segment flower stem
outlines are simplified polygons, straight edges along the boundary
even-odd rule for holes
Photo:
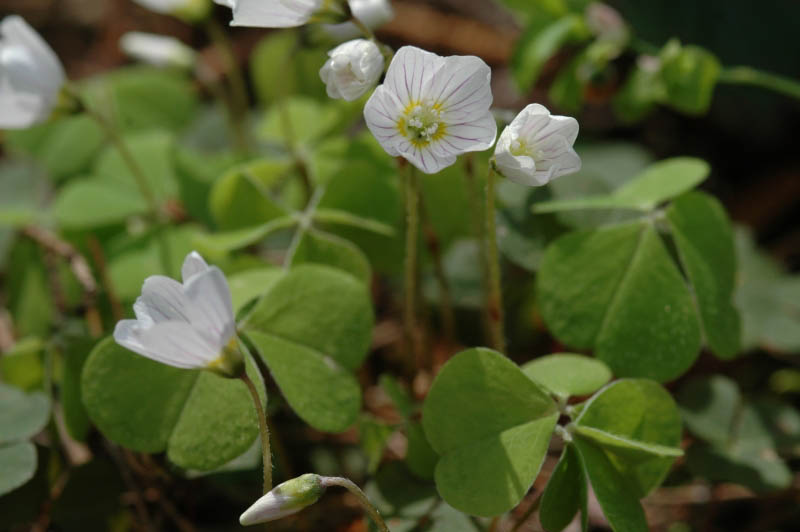
[[[455,317],[453,307],[451,292],[444,266],[439,238],[425,208],[424,200],[420,197],[420,210],[423,232],[425,238],[425,242],[434,264],[434,272],[439,290],[439,304],[443,331],[446,340],[452,344],[455,340]]]
[[[247,387],[253,399],[259,423],[262,451],[263,481],[263,493],[265,494],[271,490],[272,486],[272,465],[270,445],[270,439],[266,416],[261,400],[255,385],[244,370],[240,377]]]
[[[230,108],[230,113],[234,117],[232,121],[237,147],[244,153],[249,153],[250,143],[246,129],[247,115],[249,107],[249,101],[246,81],[236,57],[233,46],[225,31],[213,17],[209,17],[206,24],[206,31],[217,49],[224,64],[231,89],[231,98],[224,101]]]
[[[503,308],[500,267],[497,240],[496,216],[495,207],[495,183],[497,175],[491,162],[487,176],[485,213],[486,228],[485,232],[488,276],[487,308],[489,319],[490,332],[492,347],[501,353],[505,352]]]
[[[774,91],[800,100],[800,81],[774,74],[758,70],[751,67],[744,66],[724,68],[720,74],[719,82],[723,83],[745,85],[751,85]]]
[[[417,329],[416,316],[416,296],[417,288],[419,213],[419,190],[418,179],[415,168],[410,165],[406,176],[405,185],[406,222],[404,278],[404,322],[407,338],[411,348],[411,354],[415,363],[421,355],[421,348]]]
[[[75,95],[81,103],[83,109],[104,131],[111,142],[120,154],[124,162],[131,172],[142,196],[148,204],[153,224],[161,225],[163,221],[157,200],[152,190],[145,174],[124,140],[111,123],[100,113],[84,102],[79,96]],[[157,227],[155,233],[162,268],[167,276],[173,274],[170,247],[166,236],[159,226]]]
[[[485,229],[485,225],[482,214],[483,205],[480,199],[480,193],[475,170],[475,163],[473,153],[468,153],[465,157],[465,173],[467,185],[469,205],[473,226],[472,230],[473,236],[477,242],[479,247],[478,251],[480,259],[480,269],[482,286],[488,293],[488,274]],[[482,313],[484,332],[487,336],[491,328],[488,308],[485,304]]]
[[[345,488],[358,498],[359,502],[367,513],[375,523],[381,532],[391,532],[377,509],[362,490],[354,483],[349,479],[342,477],[321,477],[322,486],[326,488],[332,486],[337,486]]]

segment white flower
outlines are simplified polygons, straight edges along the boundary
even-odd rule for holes
[[[118,344],[139,354],[165,364],[186,369],[201,368],[219,372],[231,376],[239,369],[241,360],[237,359],[238,351],[232,344],[235,340],[235,323],[230,291],[224,274],[216,267],[210,267],[196,251],[186,257],[182,267],[183,284],[164,276],[151,276],[145,280],[141,295],[133,305],[137,320],[123,320],[117,323],[113,337]]]
[[[576,172],[581,169],[581,160],[573,148],[579,130],[578,121],[571,117],[561,116],[552,116],[544,106],[537,104],[531,104],[524,109],[500,135],[495,152],[495,166],[500,174],[520,184],[532,186],[541,186],[560,176]]]
[[[493,99],[490,84],[491,70],[481,59],[473,56],[458,56],[444,57],[410,46],[405,46],[399,50],[391,62],[383,85],[379,86],[367,102],[364,113],[367,126],[389,155],[404,157],[425,173],[434,173],[454,163],[458,154],[488,149],[495,141],[497,129],[495,120],[489,110]]]
[[[391,4],[388,0],[350,0],[349,3],[352,14],[360,21],[369,28],[373,30],[390,21],[394,18],[394,11]],[[361,34],[361,30],[352,22],[346,22],[339,24],[327,24],[323,26],[324,31],[332,38],[341,41],[355,38]]]
[[[327,94],[332,98],[350,101],[356,100],[374,87],[383,72],[384,59],[378,47],[372,40],[358,39],[341,44],[328,53],[330,57],[320,71],[320,77],[327,87]]]
[[[240,516],[240,524],[245,526],[257,524],[275,520],[291,515],[316,502],[321,497],[325,490],[321,477],[315,474],[306,474],[287,481],[277,486],[259,499]]]
[[[209,15],[211,7],[209,0],[132,0],[136,3],[150,10],[158,13],[171,15],[192,21],[201,20],[205,18]]]
[[[140,32],[127,32],[120,40],[120,47],[129,56],[142,62],[160,67],[167,67],[171,66],[186,69],[190,69],[194,64],[196,55],[193,49],[173,37]]]
[[[11,15],[0,21],[0,128],[9,129],[22,129],[47,120],[51,114],[65,81],[65,73],[58,58],[50,46],[42,39],[40,35],[19,16]]]
[[[343,15],[344,11],[340,5],[342,0],[214,0],[215,3],[231,8],[233,12],[232,26],[276,27],[293,27],[305,25],[314,19],[334,15]]]

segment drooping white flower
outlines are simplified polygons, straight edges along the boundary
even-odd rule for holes
[[[47,120],[52,112],[65,81],[65,75],[62,65],[53,50],[41,37],[22,17],[11,15],[0,21],[0,129],[22,129]]]
[[[160,67],[174,67],[189,69],[194,65],[196,57],[195,51],[174,37],[140,32],[127,32],[120,40],[120,47],[126,54],[135,59],[148,64]]]
[[[197,252],[192,252],[186,258],[182,267],[183,283],[164,276],[151,276],[145,280],[141,295],[134,304],[135,320],[123,320],[117,323],[113,337],[118,344],[139,354],[165,364],[184,369],[207,369],[231,376],[240,368],[240,356],[232,344],[235,340],[235,322],[230,291],[225,276],[217,267],[209,266]]]
[[[209,0],[132,0],[136,3],[152,11],[163,14],[167,14],[191,21],[201,20],[205,18],[209,15],[211,8],[211,4]]]
[[[581,169],[581,160],[573,148],[579,129],[578,121],[571,117],[551,115],[545,107],[539,104],[531,104],[524,109],[500,135],[495,152],[495,166],[500,174],[522,185],[541,186],[560,176],[576,172]]]
[[[342,44],[327,53],[330,57],[320,71],[320,77],[326,85],[328,97],[350,101],[356,100],[375,86],[383,71],[384,59],[377,45],[372,41],[364,39],[357,39]]]
[[[272,521],[291,515],[316,502],[321,497],[325,490],[320,476],[315,474],[306,474],[287,481],[277,486],[259,499],[240,516],[240,524],[246,526]]]
[[[344,17],[344,10],[341,4],[343,0],[214,0],[215,3],[231,8],[233,12],[232,26],[271,27],[295,27],[304,25],[317,19],[322,20],[332,17]]]
[[[405,46],[398,51],[391,62],[383,85],[377,88],[366,104],[364,113],[367,126],[389,155],[404,157],[425,173],[435,173],[455,162],[458,155],[467,152],[486,150],[494,144],[497,130],[496,123],[489,109],[493,100],[490,86],[491,70],[482,60],[474,56],[458,56],[444,57],[410,46]]]
[[[394,18],[394,11],[389,0],[350,0],[349,4],[352,14],[360,21],[370,29],[373,30],[390,21]],[[345,22],[338,24],[327,24],[323,26],[324,31],[331,37],[338,41],[342,41],[354,38],[362,34],[360,29],[352,22]]]

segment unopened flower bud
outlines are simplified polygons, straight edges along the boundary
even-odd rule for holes
[[[321,476],[314,474],[305,474],[282,483],[260,498],[240,516],[240,525],[247,526],[272,521],[294,514],[318,501],[325,491]]]
[[[353,16],[370,29],[374,30],[386,23],[390,22],[394,17],[394,12],[389,0],[350,0],[349,6]],[[342,41],[354,38],[361,35],[361,30],[352,22],[345,22],[338,24],[327,24],[323,26],[324,32],[337,41]]]
[[[327,87],[327,94],[332,98],[352,101],[357,99],[366,93],[376,85],[383,71],[384,59],[378,47],[374,42],[363,39],[357,39],[341,44],[329,52],[330,57],[320,71],[320,76]]]

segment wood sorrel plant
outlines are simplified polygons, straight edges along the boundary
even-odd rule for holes
[[[493,109],[492,69],[478,56],[441,56],[411,45],[391,51],[373,31],[393,13],[386,0],[214,0],[235,26],[297,29],[268,34],[250,56],[253,91],[264,111],[256,111],[230,32],[215,20],[211,0],[139,0],[140,6],[205,28],[220,61],[219,71],[200,54],[170,37],[129,33],[120,44],[128,54],[150,66],[127,67],[89,80],[69,83],[56,53],[17,15],[0,22],[0,127],[9,130],[3,146],[14,164],[0,167],[0,224],[19,231],[5,266],[10,297],[0,299],[0,342],[5,350],[9,329],[15,343],[0,362],[0,496],[30,481],[44,452],[55,480],[37,524],[59,519],[48,513],[81,470],[69,457],[75,449],[111,458],[125,481],[132,523],[153,527],[152,513],[186,529],[182,505],[157,504],[179,476],[216,482],[215,472],[263,468],[263,493],[248,485],[234,501],[242,526],[292,518],[301,530],[329,487],[345,487],[379,529],[517,530],[535,510],[545,531],[562,531],[580,514],[580,527],[589,528],[589,501],[595,496],[612,530],[648,531],[641,499],[657,490],[686,448],[681,475],[742,483],[756,491],[788,487],[800,417],[789,405],[752,397],[728,377],[695,378],[679,386],[679,407],[662,384],[684,376],[704,348],[724,361],[755,345],[800,350],[800,341],[757,323],[793,319],[784,312],[796,281],[754,259],[741,261],[750,290],[736,293],[737,261],[733,228],[719,201],[696,189],[711,173],[706,161],[680,156],[656,162],[630,146],[577,145],[578,121],[531,102],[518,113]],[[607,6],[570,4],[547,21],[549,41],[532,29],[521,41],[511,69],[521,86],[537,78],[543,57],[565,42],[587,47],[566,81],[556,81],[556,108],[571,109],[564,95],[590,67],[606,65],[635,42],[623,18]],[[707,54],[672,42],[626,83],[616,107],[628,119],[657,102],[691,113],[705,108],[711,92],[702,82],[715,64]],[[568,351],[533,357],[531,336],[545,331]],[[326,458],[359,443],[363,465]],[[718,80],[745,80],[747,71],[732,69]],[[769,78],[789,95],[795,82]],[[682,445],[682,415],[694,439]],[[401,306],[407,342],[398,341],[399,318]],[[772,284],[751,279],[768,269]],[[486,184],[483,202],[469,191]],[[4,259],[6,229],[1,230],[0,265]],[[441,327],[430,316],[439,304]],[[397,415],[384,415],[390,401]]]

